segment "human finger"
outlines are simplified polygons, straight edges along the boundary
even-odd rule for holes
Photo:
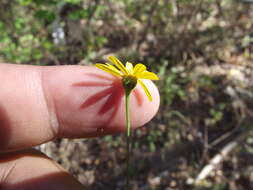
[[[119,79],[112,76],[94,67],[80,66],[57,66],[47,67],[22,65],[0,64],[0,80],[2,81],[0,95],[1,102],[0,105],[0,151],[18,150],[43,143],[58,137],[78,138],[93,137],[125,130],[124,129],[125,123],[124,100],[124,93]],[[144,125],[147,122],[154,116],[158,109],[159,105],[159,94],[157,89],[151,81],[144,81],[150,90],[154,100],[150,102],[142,89],[138,86],[131,96],[130,108],[131,110],[131,120],[133,127]]]
[[[24,150],[19,152],[3,153],[0,154],[0,189],[5,190],[59,190],[84,190],[84,187],[58,164],[41,153],[37,151],[29,149],[31,150]]]

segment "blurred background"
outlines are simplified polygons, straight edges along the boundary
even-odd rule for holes
[[[150,70],[158,74],[161,80],[156,83],[161,94],[161,105],[158,114],[150,123],[134,132],[134,148],[131,172],[134,177],[132,181],[133,190],[234,190],[253,189],[253,137],[252,133],[253,119],[253,1],[247,0],[109,0],[0,0],[0,62],[6,62],[20,64],[45,65],[62,65],[75,64],[86,65],[104,61],[107,56],[112,54],[124,61],[139,62],[146,64]],[[121,190],[125,184],[126,172],[125,163],[126,155],[124,133],[101,138],[76,140],[60,139],[40,146],[41,150],[57,161],[75,176],[87,189],[96,190],[108,189]]]

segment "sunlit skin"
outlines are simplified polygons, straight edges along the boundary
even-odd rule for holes
[[[86,108],[95,104],[99,101],[105,98],[106,100],[99,110],[98,110],[97,114],[100,115],[106,114],[107,112],[111,111],[110,115],[107,120],[103,123],[102,128],[101,130],[105,130],[105,127],[109,125],[109,123],[113,121],[116,114],[122,102],[122,98],[124,97],[124,88],[123,88],[121,80],[118,79],[120,78],[114,77],[108,77],[99,75],[92,73],[87,73],[87,75],[103,80],[103,82],[101,82],[85,81],[73,84],[73,86],[85,88],[90,87],[95,87],[99,88],[99,86],[102,90],[92,96],[88,98],[81,104],[80,109],[86,109]],[[141,106],[143,102],[143,98],[141,93],[139,89],[137,89],[137,88],[133,90],[133,95],[136,100],[138,105]]]
[[[0,190],[21,190],[26,189],[46,190],[64,189],[78,190],[84,189],[80,184],[57,164],[53,161],[42,154],[28,148],[46,142],[59,137],[82,138],[101,136],[101,126],[104,129],[103,134],[109,134],[119,131],[124,131],[125,122],[124,107],[124,98],[119,99],[119,105],[116,111],[114,107],[115,99],[111,98],[110,103],[105,106],[110,96],[101,99],[95,103],[87,106],[88,102],[93,102],[91,97],[95,96],[105,89],[118,84],[106,79],[112,76],[94,67],[74,66],[59,66],[47,67],[20,65],[4,64],[0,64],[0,79],[1,83],[0,98],[1,99],[0,108]],[[142,104],[138,103],[138,98],[134,98],[135,94],[132,94],[130,105],[132,110],[131,115],[132,127],[142,126],[152,118],[157,112],[159,105],[159,94],[154,84],[151,81],[143,80],[151,92],[153,99],[152,103],[148,100],[141,86],[137,85],[136,89],[139,91]],[[114,115],[108,125],[104,126],[104,123]],[[99,86],[105,83],[109,85],[104,87]],[[91,82],[86,84],[82,82]],[[80,86],[74,86],[79,83]]]

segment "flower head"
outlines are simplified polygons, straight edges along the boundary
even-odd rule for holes
[[[151,94],[146,86],[141,79],[159,80],[158,76],[155,74],[151,72],[147,71],[147,69],[145,65],[141,64],[136,64],[134,67],[133,64],[129,62],[126,63],[125,67],[120,60],[113,56],[109,56],[108,58],[111,62],[112,64],[107,63],[103,64],[96,64],[96,67],[113,75],[122,79],[122,83],[125,90],[129,91],[129,92],[139,83],[142,87],[149,100],[152,101],[152,97]]]

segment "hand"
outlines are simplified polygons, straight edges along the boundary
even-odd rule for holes
[[[119,80],[102,71],[93,67],[79,66],[57,66],[47,67],[6,64],[0,64],[0,79],[1,83],[0,98],[0,189],[7,190],[47,190],[84,189],[79,182],[78,182],[56,163],[41,153],[29,148],[60,137],[75,138],[83,138],[99,136],[110,134],[124,130],[125,123],[123,95]],[[154,116],[158,109],[160,99],[157,89],[151,81],[145,81],[150,90],[153,97],[153,101],[149,102],[142,89],[138,86],[136,91],[131,95],[131,101],[130,105],[132,126],[137,127],[143,125],[147,122]]]

